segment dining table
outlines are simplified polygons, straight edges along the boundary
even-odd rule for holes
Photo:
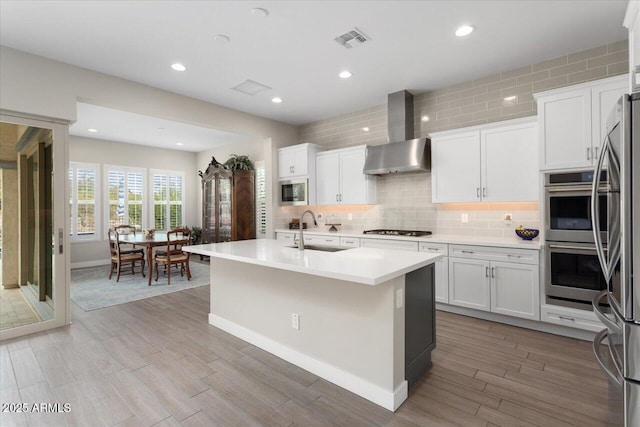
[[[163,246],[167,246],[168,243],[167,232],[154,232],[153,235],[147,235],[143,233],[118,234],[118,242],[125,244],[131,244],[137,246],[142,246],[146,248],[147,258],[147,262],[149,267],[148,284],[151,285],[152,278],[153,258],[153,247]]]

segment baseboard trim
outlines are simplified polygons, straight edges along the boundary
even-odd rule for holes
[[[487,312],[441,303],[436,303],[436,309],[439,310],[481,319],[539,331],[568,337],[588,341],[592,341],[596,334],[595,332],[567,327],[544,322],[540,321],[536,321]]]
[[[100,259],[102,260],[97,260],[71,263],[70,266],[71,269],[75,269],[92,267],[110,265],[110,259]]]
[[[386,390],[381,387],[325,362],[313,358],[267,337],[228,320],[210,313],[209,318],[210,324],[277,356],[326,380],[350,391],[390,411],[394,411],[408,398],[408,384],[405,379],[395,390],[391,391]]]

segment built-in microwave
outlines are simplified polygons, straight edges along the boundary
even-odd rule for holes
[[[295,206],[302,205],[309,205],[309,188],[308,179],[300,179],[298,180],[280,181],[280,205],[291,205]]]

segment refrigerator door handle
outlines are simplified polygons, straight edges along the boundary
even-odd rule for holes
[[[607,376],[616,384],[621,387],[623,383],[622,376],[619,371],[617,367],[614,362],[617,372],[612,372],[604,361],[604,359],[601,353],[602,343],[603,340],[608,337],[608,329],[602,329],[594,338],[593,345],[592,343],[594,354],[598,363]],[[611,360],[615,360],[611,354],[610,353]],[[611,350],[609,347],[609,353]]]
[[[614,321],[610,319],[600,308],[600,301],[606,296],[608,296],[608,291],[604,290],[595,297],[592,302],[593,310],[596,315],[601,322],[610,329],[616,331],[620,332],[623,328]]]
[[[591,201],[591,219],[595,246],[599,261],[606,281],[609,282],[611,278],[611,273],[604,252],[600,231],[599,204],[599,196],[598,191],[600,178],[604,160],[609,149],[609,138],[607,134],[604,142],[596,165],[592,184]]]

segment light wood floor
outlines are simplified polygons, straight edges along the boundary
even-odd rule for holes
[[[208,286],[184,291],[86,313],[74,306],[74,325],[0,344],[0,402],[71,403],[71,412],[58,414],[44,413],[14,414],[0,413],[0,425],[63,426],[219,426],[328,426],[504,426],[605,426],[607,384],[593,357],[589,343],[441,312],[437,316],[437,349],[434,353],[434,366],[410,392],[410,397],[395,414],[387,411],[207,324],[209,307]]]

